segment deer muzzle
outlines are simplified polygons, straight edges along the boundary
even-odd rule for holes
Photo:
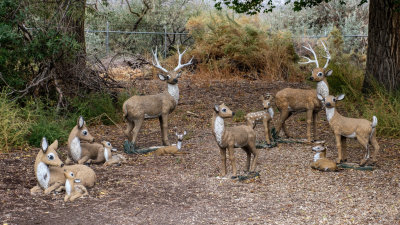
[[[311,75],[309,78],[310,81],[313,81],[314,79],[313,75],[312,77]]]

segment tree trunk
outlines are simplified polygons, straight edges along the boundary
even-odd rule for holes
[[[368,91],[371,86],[373,78],[380,84],[384,86],[386,90],[391,92],[399,89],[400,85],[400,12],[394,8],[399,5],[393,0],[369,0],[369,13],[368,49],[367,56],[366,75],[363,86],[364,90]]]

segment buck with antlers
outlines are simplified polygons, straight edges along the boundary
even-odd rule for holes
[[[322,44],[326,53],[326,54],[325,58],[327,59],[325,66],[321,69],[319,66],[318,60],[315,52],[310,45],[303,47],[311,52],[314,57],[314,61],[305,56],[302,56],[308,60],[307,62],[299,62],[302,64],[315,63],[317,67],[313,69],[312,74],[308,79],[317,83],[318,81],[316,90],[314,89],[309,90],[301,89],[286,88],[277,92],[276,97],[276,106],[280,112],[280,116],[277,127],[277,133],[279,134],[282,127],[286,136],[289,137],[285,122],[294,112],[306,112],[307,114],[306,120],[307,124],[307,141],[311,143],[311,123],[313,122],[314,139],[316,135],[316,122],[318,113],[322,108],[322,103],[318,100],[317,95],[325,96],[329,96],[329,90],[328,83],[326,78],[332,74],[332,70],[325,71],[331,58],[328,50],[323,41]]]
[[[376,127],[378,122],[376,116],[373,115],[372,122],[365,119],[350,118],[340,115],[335,108],[336,102],[342,100],[344,97],[344,93],[336,97],[331,95],[324,97],[318,94],[318,97],[322,102],[325,105],[327,118],[331,127],[334,131],[338,153],[337,163],[341,163],[341,162],[346,160],[346,138],[356,138],[361,145],[365,147],[367,152],[364,158],[361,160],[360,165],[364,166],[370,157],[370,153],[368,148],[368,144],[371,143],[374,148],[374,151],[372,155],[372,163],[374,163],[378,160],[376,158],[379,151],[379,147],[378,143],[376,139]]]
[[[271,128],[270,123],[273,118],[274,114],[274,112],[272,106],[272,102],[273,96],[269,93],[268,93],[265,100],[264,96],[260,96],[260,99],[262,102],[264,109],[263,111],[253,112],[246,114],[245,118],[247,122],[247,125],[253,128],[254,129],[256,125],[257,122],[262,121],[264,128],[265,136],[267,144],[271,144]]]
[[[153,61],[153,65],[163,73],[158,74],[159,79],[167,83],[167,91],[156,95],[138,96],[133,96],[124,102],[123,107],[123,115],[125,122],[126,120],[127,127],[124,133],[129,140],[131,149],[127,152],[134,152],[135,145],[138,134],[143,122],[145,119],[158,118],[160,123],[163,145],[170,145],[167,134],[168,128],[168,116],[177,106],[179,98],[179,89],[177,84],[181,74],[180,70],[184,67],[192,64],[192,58],[187,64],[181,64],[182,57],[186,51],[185,49],[181,54],[178,47],[178,53],[179,55],[178,64],[173,71],[169,71],[161,66],[157,57],[157,47],[156,50],[152,51],[154,60]]]

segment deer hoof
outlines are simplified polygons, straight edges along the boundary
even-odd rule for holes
[[[367,159],[362,159],[360,163],[360,166],[365,166],[366,162],[367,164]]]

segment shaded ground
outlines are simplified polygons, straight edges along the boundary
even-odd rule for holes
[[[32,149],[26,152],[15,152],[0,155],[0,222],[11,224],[221,224],[399,224],[400,218],[400,153],[399,140],[379,140],[382,149],[376,171],[347,170],[331,173],[322,173],[311,169],[309,165],[313,156],[310,145],[302,144],[283,144],[271,149],[260,149],[261,153],[257,166],[260,175],[259,179],[246,183],[228,179],[217,179],[220,163],[219,151],[209,125],[212,112],[212,106],[222,100],[233,110],[241,110],[247,112],[260,109],[259,95],[268,92],[274,93],[285,86],[307,88],[303,85],[293,84],[240,81],[191,83],[187,77],[180,84],[181,101],[170,118],[170,141],[175,142],[172,130],[174,126],[187,130],[189,134],[182,147],[189,155],[175,157],[169,156],[164,157],[127,155],[128,163],[121,166],[105,168],[100,165],[90,166],[97,172],[98,181],[94,188],[89,189],[90,197],[79,199],[72,203],[63,203],[64,194],[53,194],[46,196],[31,196],[28,190],[36,184],[33,165],[38,149]],[[124,138],[118,126],[99,126],[88,128],[97,140],[109,140],[121,151]],[[145,122],[138,139],[138,145],[144,146],[160,145],[161,140],[158,121],[153,120]],[[321,113],[321,119],[318,125],[321,139],[327,140],[328,157],[336,158],[334,139],[325,119],[325,113]],[[294,136],[305,138],[306,125],[303,113],[290,118],[289,128]],[[141,80],[136,82],[140,93],[156,93],[165,88],[161,82],[154,80]],[[349,161],[358,162],[364,153],[356,141],[348,141]],[[236,149],[236,155],[239,170],[243,171],[245,155],[242,150]],[[263,140],[263,127],[259,124],[256,128],[258,140]],[[59,151],[61,157],[65,160],[66,147],[62,146]],[[195,117],[185,112],[190,111],[200,116]],[[228,125],[235,124],[229,119]]]

